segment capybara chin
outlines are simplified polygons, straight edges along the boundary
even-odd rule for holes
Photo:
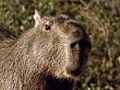
[[[81,24],[65,15],[61,15],[57,17],[41,17],[35,9],[34,19],[35,21],[35,27],[29,30],[18,38],[8,43],[12,43],[8,45],[3,43],[5,43],[6,42],[2,42],[0,46],[0,90],[72,90],[72,83],[81,73],[85,66],[91,46],[91,44],[89,38]]]

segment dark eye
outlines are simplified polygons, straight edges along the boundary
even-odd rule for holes
[[[51,21],[47,21],[45,25],[45,29],[48,30],[50,30],[53,24],[53,22]]]
[[[51,26],[46,24],[45,27],[46,30],[50,30],[51,28]]]

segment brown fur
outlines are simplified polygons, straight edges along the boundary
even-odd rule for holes
[[[24,34],[19,38],[15,40],[8,43],[12,43],[10,45],[6,45],[5,42],[2,42],[0,48],[0,90],[71,90],[72,88],[72,82],[78,78],[87,60],[89,49],[90,51],[91,45],[88,36],[82,27],[81,24],[72,19],[63,17],[61,16],[62,17],[52,18],[43,18],[41,19],[45,22],[39,24],[38,26],[33,28]],[[53,24],[50,29],[46,30],[46,21],[50,22],[52,20]]]

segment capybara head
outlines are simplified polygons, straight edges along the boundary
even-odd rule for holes
[[[29,55],[32,55],[32,61],[28,61],[31,62],[38,62],[34,65],[38,68],[40,68],[40,72],[42,72],[43,69],[43,73],[52,75],[58,78],[69,78],[76,77],[81,74],[81,72],[86,63],[89,51],[90,51],[91,45],[89,38],[84,29],[82,25],[78,22],[65,15],[61,15],[55,18],[43,17],[40,16],[36,10],[34,16],[35,21],[35,25],[34,30],[35,28],[35,34],[31,35],[32,36],[28,38],[34,37],[35,39],[32,40],[33,44],[32,45],[32,54]]]

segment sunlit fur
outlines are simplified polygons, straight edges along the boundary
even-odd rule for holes
[[[52,82],[56,82],[55,80],[60,80],[65,79],[63,80],[69,79],[73,79],[69,81],[73,81],[76,77],[74,75],[67,73],[66,67],[74,70],[74,68],[78,67],[83,70],[84,65],[86,62],[90,48],[91,48],[90,43],[88,36],[82,27],[81,24],[74,20],[67,18],[60,16],[62,17],[52,18],[47,18],[44,23],[40,24],[37,28],[35,27],[29,30],[24,34],[22,35],[16,40],[9,42],[1,42],[0,49],[0,90],[63,90],[66,86],[65,90],[70,90],[72,89],[71,82],[61,89],[59,89],[56,85],[59,83],[63,84],[67,82],[68,81],[59,82],[55,83],[55,85],[51,86],[52,81],[52,77],[54,79],[56,79]],[[45,30],[45,25],[46,21],[52,21],[53,23],[50,30]],[[81,49],[81,45],[80,47],[79,44],[80,42],[82,46],[81,40],[88,42],[89,45],[84,49]],[[76,43],[76,45],[72,47],[72,43]],[[44,17],[43,20],[45,19]],[[82,64],[80,63],[83,62]]]

